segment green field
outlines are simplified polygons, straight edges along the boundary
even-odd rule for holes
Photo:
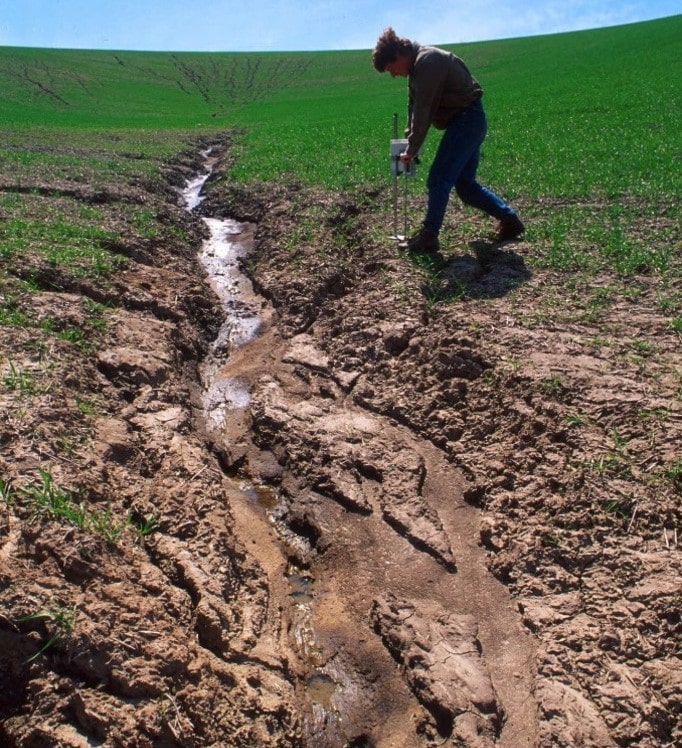
[[[165,153],[173,149],[173,135],[239,126],[248,129],[237,174],[242,179],[268,180],[287,175],[336,189],[383,178],[386,168],[385,150],[393,112],[405,113],[405,81],[377,74],[371,67],[369,51],[302,53],[178,54],[0,48],[0,85],[4,93],[0,125],[5,143],[21,144],[28,136],[35,143],[75,139],[110,149]],[[616,194],[622,192],[670,199],[679,194],[680,121],[680,46],[682,15],[657,21],[602,30],[455,46],[484,86],[492,136],[486,148],[486,170],[493,182],[514,196]],[[31,164],[26,154],[15,153],[15,159]]]
[[[2,89],[0,172],[5,185],[36,184],[36,180],[73,179],[96,186],[112,178],[155,178],[160,164],[199,136],[231,129],[236,135],[230,179],[239,182],[298,182],[337,192],[386,186],[389,182],[387,152],[394,111],[404,125],[405,81],[374,72],[368,50],[342,52],[183,54],[0,48],[0,85]],[[592,31],[454,46],[483,84],[490,129],[480,172],[481,178],[533,218],[531,236],[542,248],[536,261],[559,270],[599,268],[605,263],[623,275],[641,271],[668,272],[674,252],[679,215],[682,106],[680,102],[682,15],[655,21]],[[2,233],[4,257],[25,233],[25,226],[9,223]],[[27,220],[10,192],[3,203],[18,222]],[[428,138],[423,161],[428,162],[437,138]],[[577,245],[597,248],[596,255],[574,251]],[[650,227],[646,232],[629,230],[633,226]],[[425,168],[416,181],[423,185]]]

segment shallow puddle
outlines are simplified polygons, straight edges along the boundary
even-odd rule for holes
[[[287,576],[291,590],[291,595],[296,602],[305,604],[313,601],[312,579],[309,577],[296,572],[290,572]]]
[[[278,506],[279,500],[277,493],[273,488],[266,486],[254,485],[246,482],[242,482],[239,487],[246,495],[266,512],[274,509]]]
[[[332,702],[333,697],[338,688],[338,684],[328,675],[319,671],[312,674],[308,679],[306,683],[306,690],[311,700],[321,705],[325,709],[330,712],[334,709]]]

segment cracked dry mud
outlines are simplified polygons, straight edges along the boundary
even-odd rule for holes
[[[658,336],[660,354],[647,373],[592,343],[593,329],[568,320],[541,327],[518,325],[506,289],[510,280],[536,283],[523,263],[524,245],[482,247],[452,258],[440,277],[443,287],[466,281],[481,298],[430,311],[419,272],[394,249],[369,239],[377,214],[366,211],[366,195],[333,198],[296,187],[237,188],[219,179],[226,167],[218,156],[206,199],[193,215],[185,214],[176,191],[143,196],[184,227],[191,240],[123,247],[132,262],[107,292],[84,283],[22,299],[63,319],[82,320],[82,296],[112,304],[108,325],[95,355],[78,359],[58,341],[51,390],[36,394],[29,413],[16,411],[3,393],[1,470],[20,486],[47,463],[60,485],[88,486],[87,505],[158,522],[144,538],[125,533],[116,545],[15,506],[0,522],[0,737],[9,746],[266,746],[412,748],[438,746],[664,746],[682,740],[680,660],[679,491],[643,480],[641,464],[651,475],[672,460],[682,432],[675,378],[678,342],[644,295],[637,310],[615,304],[608,321],[626,339],[644,332]],[[251,343],[213,347],[223,314],[196,257],[206,232],[196,213],[244,220],[244,238],[254,245],[243,262],[258,296],[264,327]],[[247,385],[250,402],[233,404],[224,423],[202,412],[201,366],[214,377]],[[590,472],[609,427],[628,435],[639,458],[631,471]],[[316,205],[327,252],[301,238],[293,249],[283,238],[310,204]],[[41,657],[30,659],[54,631],[54,616],[28,620],[31,611],[75,608],[75,622]],[[204,167],[199,147],[169,167],[166,178],[178,188]],[[39,371],[27,330],[19,327],[2,352]],[[83,393],[97,394],[98,415],[73,423],[65,405]],[[626,518],[602,508],[620,490],[638,509]],[[60,425],[84,437],[67,458],[59,459]],[[663,412],[669,417],[639,433],[635,412]],[[578,436],[565,423],[578,410],[587,423]]]

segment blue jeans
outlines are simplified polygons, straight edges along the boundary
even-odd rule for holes
[[[442,225],[453,186],[463,203],[474,207],[498,219],[517,215],[514,210],[493,192],[476,181],[476,174],[480,158],[480,148],[487,131],[487,123],[485,113],[480,99],[455,117],[445,130],[430,169],[427,181],[428,194],[427,211],[423,224],[425,229],[438,233]]]

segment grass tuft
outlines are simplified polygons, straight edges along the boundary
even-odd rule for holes
[[[55,643],[69,635],[73,632],[78,612],[77,605],[69,608],[59,605],[55,605],[47,609],[40,610],[17,619],[18,622],[40,622],[46,624],[47,630],[52,629],[42,647],[34,654],[25,661],[25,665],[34,661],[52,647]]]

